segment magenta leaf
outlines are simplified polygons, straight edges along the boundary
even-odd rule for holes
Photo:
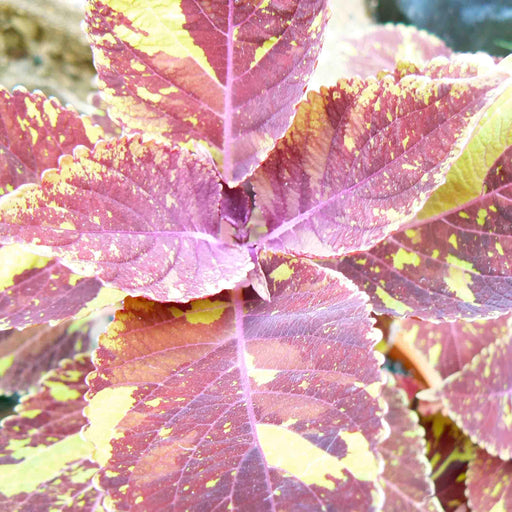
[[[510,367],[512,359],[512,347],[511,336],[498,340],[486,347],[467,364],[461,371],[454,374],[445,379],[440,389],[421,391],[418,396],[423,399],[440,399],[448,414],[452,419],[473,441],[492,455],[498,456],[504,460],[510,459],[512,455],[512,388],[510,376]]]
[[[242,187],[231,189],[224,187],[222,192],[221,205],[221,218],[223,222],[224,232],[235,242],[243,244],[248,241],[249,235],[249,229],[247,225],[251,215],[251,199]]]
[[[74,316],[83,316],[82,311],[86,314],[93,309],[98,309],[107,305],[113,304],[123,298],[123,293],[103,288],[99,280],[91,278],[85,278],[72,273],[69,269],[54,260],[50,260],[41,268],[37,267],[29,268],[14,276],[12,284],[0,291],[0,327],[4,329],[11,328],[16,328],[20,329],[37,324],[62,320]],[[15,251],[19,255],[23,253],[18,246],[4,246],[0,251],[0,257],[16,258]],[[11,247],[15,249],[6,254]]]
[[[74,328],[71,322],[66,322],[53,327],[46,325],[35,326],[21,331],[14,329],[7,331],[0,331],[0,390],[5,394],[20,392],[26,392],[38,383],[41,376],[48,371],[58,366],[60,360],[73,357],[78,353],[87,351],[90,345],[89,330],[87,324],[79,329]]]
[[[58,166],[58,160],[63,154],[70,153],[78,143],[91,148],[103,133],[100,127],[92,125],[90,119],[80,115],[70,107],[62,107],[55,98],[48,99],[41,92],[30,93],[19,86],[11,93],[0,86],[0,196],[26,183],[39,183],[43,170]],[[23,328],[30,325],[67,318],[77,313],[86,303],[94,298],[102,285],[97,279],[81,279],[78,285],[74,287],[75,276],[66,268],[54,261],[45,261],[26,254],[18,247],[0,248],[0,256],[3,266],[0,281],[0,326],[5,329],[10,327]]]
[[[229,245],[219,240],[221,188],[211,162],[197,155],[154,142],[144,142],[138,137],[99,142],[92,151],[78,147],[73,155],[60,159],[60,169],[46,172],[41,186],[23,186],[17,194],[6,197],[0,208],[0,230],[3,242],[32,243],[32,250],[46,256],[54,256],[76,273],[89,276],[97,275],[105,283],[129,293],[166,301],[172,300],[185,302],[195,297],[205,296],[233,286],[244,279],[253,266],[247,248]]]
[[[82,412],[85,402],[83,396],[86,390],[85,377],[92,367],[89,355],[82,355],[73,360],[64,360],[59,368],[46,374],[37,393],[27,396],[16,408],[17,415],[5,419],[0,430],[0,509],[5,511],[28,512],[58,510],[64,512],[97,511],[103,495],[93,487],[91,479],[97,470],[97,465],[89,460],[91,446],[80,437],[80,430],[85,422]]]
[[[370,248],[413,217],[421,208],[431,193],[442,183],[449,168],[464,146],[481,109],[489,102],[506,75],[498,73],[459,79],[431,78],[427,75],[407,74],[400,79],[390,76],[380,79],[357,79],[343,80],[336,86],[318,93],[310,92],[307,100],[300,105],[293,125],[252,179],[256,193],[256,203],[263,213],[270,231],[260,242],[269,250],[319,257],[332,257]]]
[[[463,316],[467,318],[486,317],[509,312],[512,308],[512,218],[510,212],[510,202],[512,198],[512,146],[510,146],[493,165],[484,181],[482,194],[469,202],[433,217],[411,223],[367,253],[345,258],[337,268],[364,288],[371,296],[375,308],[379,313],[405,314],[426,319],[451,319]]]
[[[95,444],[95,458],[102,466],[98,481],[115,509],[174,510],[226,510],[243,511],[292,510],[298,502],[308,511],[337,510],[373,510],[382,504],[382,493],[377,480],[382,467],[376,449],[384,434],[382,419],[384,405],[379,397],[382,379],[373,347],[378,338],[363,294],[340,274],[322,268],[310,262],[266,255],[262,260],[273,302],[262,301],[251,289],[237,290],[184,305],[156,303],[129,298],[104,336],[95,355],[96,372],[90,376],[87,415],[91,424],[85,436]],[[104,410],[116,411],[105,420]]]
[[[48,99],[40,92],[30,93],[20,86],[11,92],[0,86],[0,195],[13,190],[22,184],[39,182],[42,171],[49,168],[57,167],[59,157],[64,154],[71,153],[74,147],[79,144],[91,147],[102,135],[101,127],[93,126],[87,117],[81,116],[72,108],[61,106],[55,98]]]
[[[471,442],[457,427],[451,420],[439,414],[423,418],[422,424],[426,431],[426,438],[429,458],[432,468],[432,478],[435,484],[437,496],[446,512],[454,512],[466,503],[465,488],[466,490],[465,479],[469,461],[473,460],[475,449]]]
[[[391,429],[390,437],[381,444],[380,451],[386,464],[382,477],[386,498],[383,511],[388,512],[416,511],[421,512],[442,510],[434,496],[434,485],[430,477],[431,468],[426,456],[425,431],[419,424],[417,414],[410,410],[408,406],[406,393],[395,386],[393,376],[388,374],[388,384],[384,389],[383,394],[389,408],[385,418]]]
[[[337,79],[341,77],[359,76],[363,77],[376,76],[383,71],[393,71],[400,61],[412,62],[420,66],[438,56],[449,56],[453,53],[440,39],[433,35],[412,26],[398,25],[372,25],[364,30],[362,34],[349,38],[343,37],[344,26],[340,23],[345,22],[346,15],[340,11],[346,10],[345,4],[341,2],[331,2],[332,15],[325,30],[325,41],[318,60],[318,64],[308,87],[317,89],[321,86],[335,85]],[[332,73],[335,68],[337,73]]]
[[[512,461],[504,461],[487,453],[483,449],[476,450],[475,458],[469,464],[469,468],[467,476],[467,492],[471,509],[474,512],[505,511],[512,509]]]
[[[402,337],[410,343],[426,357],[430,365],[438,371],[443,379],[463,368],[476,355],[484,348],[496,340],[512,334],[512,327],[510,323],[510,315],[506,315],[496,319],[478,320],[471,322],[462,320],[451,322],[436,323],[408,318],[397,322],[394,327],[395,332],[399,332]]]
[[[301,98],[319,51],[326,17],[325,0],[288,0],[276,2],[240,2],[233,0],[212,2],[188,0],[162,2],[157,0],[149,0],[142,4],[122,2],[115,0],[88,0],[86,23],[104,98],[110,106],[110,115],[125,126],[126,130],[150,133],[175,143],[192,139],[203,141],[217,154],[224,181],[233,186],[244,180],[266,156],[277,138],[283,135],[291,121],[294,106]]]

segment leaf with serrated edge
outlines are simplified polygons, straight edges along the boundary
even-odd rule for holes
[[[86,11],[86,23],[103,97],[110,106],[109,114],[131,131],[141,131],[175,142],[193,139],[203,141],[217,153],[224,180],[232,186],[244,180],[263,159],[290,124],[295,104],[299,101],[316,62],[326,18],[326,0],[288,0],[277,2],[240,2],[233,0],[212,2],[188,0],[149,0],[142,4],[121,0],[88,0]]]
[[[309,256],[331,257],[368,249],[411,219],[421,208],[433,190],[442,184],[450,166],[463,148],[481,110],[500,89],[507,75],[496,72],[487,76],[456,79],[432,78],[415,74],[405,75],[400,80],[390,75],[380,80],[355,78],[341,81],[335,87],[324,89],[320,93],[310,92],[307,100],[300,105],[292,127],[251,179],[256,192],[256,202],[267,222],[269,233],[260,241],[268,249]]]
[[[78,330],[73,330],[69,321],[53,327],[46,325],[37,326],[20,331],[14,330],[0,332],[0,390],[5,394],[28,391],[31,387],[37,384],[42,374],[56,367],[60,360],[71,357],[78,353],[88,350],[90,342],[87,326]]]
[[[472,512],[504,512],[512,510],[512,461],[504,461],[487,453],[486,451],[479,449],[476,453],[475,458],[470,462],[467,477],[467,492],[469,504]]]
[[[245,278],[253,265],[246,247],[229,245],[219,241],[221,188],[212,163],[201,156],[154,142],[144,142],[137,136],[99,142],[92,151],[81,147],[75,149],[74,156],[61,157],[59,170],[45,172],[41,186],[21,186],[16,193],[5,197],[0,208],[0,241],[32,244],[30,250],[46,256],[54,256],[76,273],[90,276],[95,275],[107,284],[131,294],[142,295],[157,300],[186,302],[192,298],[206,296],[231,287]]]
[[[51,260],[28,253],[22,246],[14,245],[0,247],[0,261],[4,264],[0,269],[0,329],[14,328],[21,329],[42,323],[57,322],[71,317],[81,318],[98,309],[115,304],[127,295],[115,289],[103,287],[98,279],[84,277],[74,274],[67,268],[55,260]]]
[[[368,252],[345,258],[336,268],[362,286],[370,295],[375,308],[379,313],[404,314],[425,319],[442,319],[492,317],[509,312],[512,308],[512,218],[510,214],[510,202],[512,198],[512,145],[493,164],[487,174],[481,195],[470,202],[430,219],[414,221]]]
[[[496,319],[484,320],[478,320],[471,322],[461,320],[453,322],[436,323],[411,319],[398,320],[394,327],[395,336],[399,335],[405,341],[411,344],[426,356],[431,366],[439,371],[443,379],[458,371],[486,346],[498,339],[512,334],[512,327],[509,314]]]
[[[64,512],[96,511],[102,495],[92,485],[91,480],[97,469],[97,465],[89,460],[91,446],[80,437],[80,430],[85,422],[82,412],[85,402],[83,396],[86,390],[85,377],[92,367],[89,355],[80,355],[74,360],[64,360],[60,367],[45,376],[37,393],[26,396],[16,408],[17,415],[6,418],[3,422],[0,432],[0,509],[16,512],[32,512],[38,510],[57,510]]]
[[[511,336],[498,340],[486,347],[469,363],[460,371],[445,379],[441,388],[432,393],[431,390],[421,392],[417,395],[422,399],[440,399],[448,414],[459,427],[478,445],[486,450],[491,454],[506,460],[512,457],[512,390],[510,380],[510,366],[512,359],[512,347]]]
[[[47,99],[41,92],[30,93],[20,86],[11,93],[0,85],[0,195],[10,192],[22,184],[39,182],[42,171],[57,166],[59,157],[63,154],[71,153],[74,147],[80,144],[90,147],[102,136],[103,132],[100,127],[92,125],[88,118],[80,115],[70,107],[64,107],[54,98]]]
[[[474,458],[474,448],[471,442],[456,426],[450,419],[445,417],[440,414],[436,414],[422,419],[422,424],[426,430],[427,450],[432,469],[432,475],[436,488],[436,494],[446,512],[454,512],[466,502],[465,493],[465,476],[469,461]]]
[[[470,201],[480,195],[485,188],[485,180],[489,170],[500,156],[512,143],[512,87],[510,83],[488,108],[483,116],[466,148],[448,172],[445,183],[434,192],[418,215],[418,219],[424,219],[438,215]],[[485,58],[491,60],[489,56],[480,53],[478,61],[474,55],[466,55],[466,61],[459,55],[460,66],[455,72],[463,72],[467,75],[484,74],[490,72],[495,65],[490,62],[485,66]],[[512,75],[512,57],[500,62],[496,69],[505,71]],[[437,73],[444,76],[448,75],[453,76],[455,71],[445,64],[444,69],[440,58]]]
[[[348,38],[340,37],[345,27],[340,26],[340,22],[346,23],[346,5],[342,2],[331,2],[330,7],[333,12],[325,30],[325,41],[320,54],[317,67],[308,85],[310,89],[315,90],[323,86],[335,85],[336,81],[341,77],[359,76],[363,77],[376,76],[383,70],[393,71],[400,60],[421,64],[439,55],[450,56],[452,52],[440,39],[433,35],[412,26],[398,25],[372,25],[355,36]],[[332,73],[335,68],[337,73]]]
[[[392,374],[388,374],[388,384],[384,388],[383,395],[389,408],[385,418],[391,430],[390,437],[382,443],[379,449],[386,464],[382,479],[386,497],[383,512],[390,512],[414,511],[423,512],[427,510],[438,511],[443,510],[434,496],[434,485],[430,477],[431,468],[425,452],[426,448],[423,428],[419,425],[417,414],[408,407],[407,393],[396,387]]]
[[[123,510],[184,510],[188,509],[245,511],[290,510],[299,502],[309,511],[336,510],[376,510],[383,500],[377,478],[382,468],[376,449],[386,432],[381,421],[385,409],[380,394],[383,379],[378,367],[381,358],[372,351],[379,336],[370,317],[365,296],[340,274],[321,268],[310,262],[267,255],[262,260],[273,302],[262,301],[251,289],[237,290],[185,305],[153,303],[129,298],[104,336],[95,355],[96,372],[90,375],[87,413],[91,425],[84,435],[95,444],[95,458],[103,467],[97,481],[108,494],[110,506]],[[107,419],[104,410],[114,411]]]
[[[58,160],[63,154],[70,153],[76,145],[92,146],[104,134],[100,127],[91,125],[91,119],[80,115],[69,106],[64,107],[54,98],[47,98],[40,92],[30,93],[20,86],[11,93],[0,86],[0,196],[26,183],[39,183],[44,169],[58,167]],[[79,278],[57,262],[26,253],[20,246],[0,247],[0,327],[4,329],[13,327],[21,328],[40,323],[65,319],[78,313],[87,303],[95,298],[102,287],[99,280]],[[77,280],[81,281],[75,286]]]

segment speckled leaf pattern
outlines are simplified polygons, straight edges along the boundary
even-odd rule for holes
[[[512,198],[512,147],[511,145],[491,167],[484,182],[482,195],[463,205],[430,219],[418,220],[389,238],[367,253],[344,259],[337,268],[361,285],[371,295],[376,310],[382,313],[405,314],[425,319],[451,319],[463,316],[467,318],[487,317],[508,312],[512,309],[512,210],[510,205]]]
[[[504,461],[487,453],[485,450],[477,450],[475,458],[469,464],[469,468],[467,476],[467,489],[468,499],[472,512],[505,512],[512,509],[512,461]]]
[[[256,201],[268,224],[269,232],[261,241],[268,249],[319,257],[332,257],[370,248],[413,217],[421,208],[429,196],[444,180],[449,168],[465,144],[480,111],[500,88],[504,75],[497,72],[486,76],[454,80],[436,79],[415,74],[405,75],[399,80],[390,75],[380,79],[349,79],[319,93],[310,92],[307,100],[300,105],[293,125],[252,179],[256,193]]]
[[[459,372],[452,375],[445,380],[441,389],[436,392],[436,397],[441,399],[450,416],[457,424],[476,444],[485,449],[492,455],[496,455],[505,460],[512,458],[512,344],[510,336],[493,343],[486,347],[468,364]]]
[[[453,53],[440,39],[433,35],[412,26],[398,25],[373,25],[355,37],[347,38],[343,37],[344,29],[339,20],[345,21],[345,16],[336,15],[347,7],[343,2],[331,2],[330,7],[333,12],[325,31],[325,41],[319,57],[318,64],[309,84],[310,89],[317,89],[321,86],[333,86],[340,77],[359,76],[363,77],[376,76],[384,70],[393,71],[399,61],[413,62],[419,65],[441,55],[448,57]],[[332,69],[337,69],[335,74]]]
[[[0,329],[16,328],[20,329],[39,324],[64,320],[72,317],[81,318],[94,311],[115,304],[127,295],[123,292],[111,288],[103,287],[100,281],[94,278],[86,278],[75,274],[58,262],[26,252],[22,246],[14,245],[0,247],[0,261],[3,265],[0,271]]]
[[[378,510],[384,496],[377,481],[382,467],[376,448],[385,434],[382,422],[384,407],[380,394],[382,383],[378,358],[371,349],[378,340],[364,296],[343,276],[306,261],[263,255],[261,263],[268,279],[273,302],[265,302],[249,289],[239,289],[186,305],[159,304],[137,299],[126,299],[125,310],[119,312],[95,354],[96,371],[90,378],[89,407],[85,410],[91,424],[84,435],[95,444],[95,459],[103,466],[98,481],[108,494],[107,503],[116,509],[133,511],[230,510],[248,512],[293,509],[298,502],[307,511],[344,510]]]
[[[132,131],[142,131],[176,142],[193,139],[205,142],[218,157],[224,180],[232,185],[239,183],[254,170],[290,124],[295,104],[299,101],[315,63],[326,18],[325,0],[244,1],[228,0],[207,1],[203,0],[150,0],[142,4],[121,0],[88,0],[86,17],[87,27],[104,98],[110,106],[110,115]]]
[[[26,183],[39,183],[44,169],[57,167],[59,157],[72,151],[77,144],[91,147],[104,133],[99,126],[92,126],[90,118],[80,115],[70,107],[62,107],[55,98],[48,99],[40,92],[30,93],[19,86],[11,93],[0,86],[0,196]],[[75,314],[98,294],[102,284],[97,280],[80,278],[55,261],[29,254],[19,247],[0,247],[0,328],[23,328],[30,325],[67,318]]]
[[[92,487],[91,479],[97,470],[97,465],[89,460],[91,446],[80,437],[80,430],[85,422],[82,412],[85,402],[83,396],[87,388],[84,378],[93,367],[88,355],[80,355],[74,360],[64,360],[58,369],[48,373],[44,378],[39,391],[24,398],[16,408],[17,415],[6,418],[0,431],[0,510],[12,512],[28,512],[58,510],[62,512],[98,512],[103,510],[100,505],[103,495]]]
[[[30,93],[20,86],[11,92],[0,86],[0,195],[10,192],[23,183],[39,182],[42,171],[57,166],[59,157],[63,154],[72,152],[73,148],[79,144],[90,147],[104,134],[100,127],[92,125],[89,119],[80,115],[70,107],[62,107],[55,98],[48,99],[40,92]]]
[[[436,414],[423,419],[422,424],[426,431],[428,457],[432,467],[432,478],[435,484],[437,496],[446,512],[454,512],[461,505],[466,503],[465,490],[465,477],[469,462],[474,456],[474,448],[471,442],[456,426],[452,421],[440,414]]]
[[[484,320],[478,320],[471,322],[461,320],[453,322],[436,323],[411,319],[399,320],[395,326],[397,335],[401,336],[426,356],[430,365],[438,371],[443,379],[458,371],[485,347],[496,340],[512,334],[510,316],[506,315],[496,319]]]
[[[154,142],[145,143],[138,137],[100,141],[92,151],[78,147],[72,156],[62,157],[59,169],[45,172],[41,186],[23,186],[16,195],[10,194],[0,205],[0,240],[7,242],[24,242],[32,244],[32,250],[46,256],[56,256],[75,273],[90,276],[96,275],[106,284],[129,293],[164,301],[186,301],[232,287],[244,278],[253,265],[246,248],[222,243],[219,238],[221,188],[211,161],[202,156]]]
[[[53,327],[46,325],[35,326],[21,331],[14,329],[7,331],[0,331],[0,389],[2,393],[7,394],[27,391],[37,384],[41,376],[48,371],[58,366],[60,360],[72,357],[76,354],[88,350],[90,344],[89,333],[86,325],[80,329],[73,328],[71,322],[65,322]]]
[[[417,414],[408,408],[408,400],[405,392],[395,386],[393,375],[388,375],[388,383],[384,389],[383,394],[389,408],[385,418],[391,430],[390,437],[382,443],[379,450],[386,464],[382,479],[386,497],[383,512],[394,512],[413,511],[424,512],[428,510],[436,511],[442,511],[434,495],[434,485],[430,477],[430,465],[426,456],[425,431],[419,424]]]
[[[466,148],[451,168],[443,185],[433,192],[424,207],[418,215],[421,220],[436,216],[462,205],[480,196],[484,188],[486,177],[496,161],[508,147],[512,145],[512,87],[509,78],[504,84],[504,89],[484,113]],[[484,75],[501,69],[510,74],[512,61],[503,61],[497,67],[490,57],[484,54],[468,55],[463,54],[452,58],[449,62],[454,61],[458,63],[456,67],[458,73],[463,73],[468,76]],[[430,72],[436,76],[453,76],[453,71],[444,59],[437,59],[430,63]]]
[[[122,128],[111,119],[107,111],[108,109],[108,105],[102,97],[100,92],[94,93],[88,98],[89,102],[95,109],[90,117],[93,123],[102,127],[106,138],[111,137],[118,137],[122,135]]]

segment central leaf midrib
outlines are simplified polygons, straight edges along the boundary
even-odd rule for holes
[[[231,293],[234,309],[234,313],[235,333],[237,349],[237,362],[240,373],[240,380],[242,395],[245,399],[247,415],[253,439],[253,445],[257,448],[264,463],[265,481],[269,496],[271,498],[273,490],[264,452],[258,440],[258,434],[256,428],[257,421],[252,398],[252,393],[250,380],[246,357],[246,342],[244,326],[244,306],[243,289],[237,286]],[[268,499],[272,512],[276,512],[275,504],[273,499]]]

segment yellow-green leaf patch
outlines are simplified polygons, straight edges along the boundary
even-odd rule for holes
[[[101,340],[95,355],[96,372],[90,376],[87,413],[91,424],[84,435],[96,445],[95,457],[104,465],[98,480],[114,509],[130,509],[141,503],[145,510],[164,510],[171,502],[176,509],[186,510],[200,503],[205,510],[224,508],[241,512],[249,509],[264,510],[269,502],[277,510],[291,510],[299,500],[309,510],[368,510],[382,505],[383,495],[377,479],[383,468],[376,448],[386,433],[382,421],[385,406],[380,395],[382,379],[373,347],[378,340],[364,296],[342,275],[305,261],[262,254],[261,263],[268,281],[272,302],[265,302],[249,289],[238,289],[185,305],[157,303],[129,298]],[[111,420],[104,417],[106,409],[115,411]]]
[[[89,355],[81,355],[72,360],[65,360],[58,369],[46,374],[38,391],[24,398],[16,408],[17,415],[5,418],[0,431],[0,503],[3,509],[15,512],[35,510],[88,511],[101,502],[101,495],[92,485],[91,480],[97,470],[96,464],[90,461],[92,446],[79,435],[85,421],[82,410],[86,403],[83,397],[86,390],[85,377],[92,367]],[[54,396],[58,387],[58,397]]]

